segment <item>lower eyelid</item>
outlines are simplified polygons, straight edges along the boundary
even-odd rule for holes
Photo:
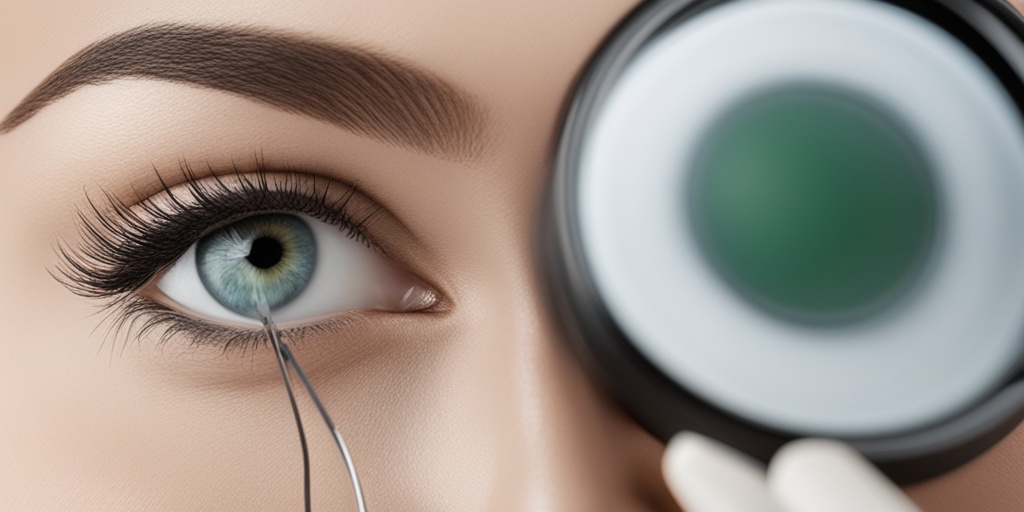
[[[119,305],[118,316],[111,320],[116,324],[120,324],[125,341],[148,339],[165,349],[172,339],[179,345],[190,350],[199,349],[206,347],[214,349],[220,354],[243,353],[265,347],[269,340],[261,324],[228,324],[214,320],[189,316],[158,302],[147,296],[132,296]],[[296,322],[277,324],[281,335],[292,343],[301,344],[306,338],[338,332],[382,312],[349,311],[333,315]]]
[[[419,364],[424,356],[444,347],[443,343],[424,343],[425,340],[445,340],[457,326],[450,315],[435,312],[407,314],[370,311],[342,314],[308,323],[280,325],[282,339],[287,341],[311,379],[328,379],[340,386],[359,386],[358,381],[367,378],[383,378],[387,375],[371,369],[384,365],[396,368]],[[158,326],[142,339],[133,340],[123,356],[157,385],[216,393],[231,392],[251,393],[254,387],[267,385],[279,390],[281,377],[269,338],[262,329],[246,329],[240,333],[224,328],[196,331],[179,329],[168,337],[163,335],[163,326]],[[401,381],[402,376],[389,376],[389,386]],[[121,346],[124,341],[119,338],[113,346]]]

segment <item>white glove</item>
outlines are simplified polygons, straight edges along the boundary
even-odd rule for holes
[[[666,450],[662,466],[664,477],[672,493],[687,512],[920,512],[901,490],[857,452],[844,443],[817,439],[801,439],[785,445],[775,454],[768,467],[728,446],[696,433],[684,432],[673,437]]]

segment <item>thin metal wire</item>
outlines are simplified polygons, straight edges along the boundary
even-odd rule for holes
[[[311,384],[287,345],[281,341],[280,345],[286,357],[292,362],[293,366],[317,407],[324,421],[332,433],[338,446],[350,477],[352,483],[359,512],[366,512],[366,506],[361,486],[353,460],[341,433],[334,423],[317,395],[314,391]]]
[[[311,497],[310,466],[307,442],[290,378],[287,371],[285,354],[282,350],[281,340],[268,313],[263,319],[263,324],[267,330],[274,348],[291,406],[295,422],[297,427],[302,451],[304,478],[304,496],[305,512],[311,512]]]
[[[341,433],[334,423],[312,386],[308,378],[295,358],[287,344],[282,340],[265,302],[260,297],[257,301],[257,311],[260,315],[276,352],[282,371],[298,429],[303,452],[304,470],[305,510],[311,512],[309,467],[308,450],[293,392],[291,383],[285,367],[285,362],[290,362],[316,406],[323,420],[332,433],[347,469],[354,492],[359,512],[367,512],[364,496],[353,459]]]

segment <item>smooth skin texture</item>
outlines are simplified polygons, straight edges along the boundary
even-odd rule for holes
[[[4,1],[0,6],[0,112],[7,113],[69,56],[100,39],[151,23],[177,23],[258,27],[368,49],[433,74],[474,98],[484,108],[486,141],[474,159],[447,158],[355,133],[332,124],[220,91],[154,80],[125,79],[80,88],[0,137],[0,290],[0,321],[4,327],[4,357],[0,359],[0,508],[8,510],[297,510],[301,505],[301,462],[294,427],[271,351],[224,356],[217,348],[191,350],[182,343],[114,340],[97,328],[96,303],[72,295],[47,273],[57,264],[54,244],[76,239],[74,212],[102,188],[125,198],[157,192],[153,167],[174,179],[179,159],[220,168],[261,155],[272,165],[290,165],[356,185],[391,213],[371,234],[390,242],[393,257],[444,295],[451,307],[427,315],[369,315],[344,329],[291,344],[353,451],[371,510],[521,511],[679,510],[661,477],[663,447],[592,384],[568,350],[545,303],[534,259],[535,226],[563,105],[588,57],[635,1],[331,0],[190,1],[172,2],[114,0],[71,2]],[[1020,511],[1024,507],[1024,431],[1021,427],[997,447],[958,471],[907,490],[925,511]],[[310,424],[314,510],[352,509],[352,495],[327,431]],[[301,404],[305,418],[316,418],[308,399]]]

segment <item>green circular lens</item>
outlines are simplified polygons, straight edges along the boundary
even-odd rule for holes
[[[803,87],[772,91],[743,102],[716,124],[703,142],[689,190],[690,215],[704,251],[724,277],[749,298],[775,312],[799,320],[837,320],[874,312],[907,287],[927,257],[936,229],[936,191],[924,158],[901,127],[883,110],[844,92],[821,87]]]

